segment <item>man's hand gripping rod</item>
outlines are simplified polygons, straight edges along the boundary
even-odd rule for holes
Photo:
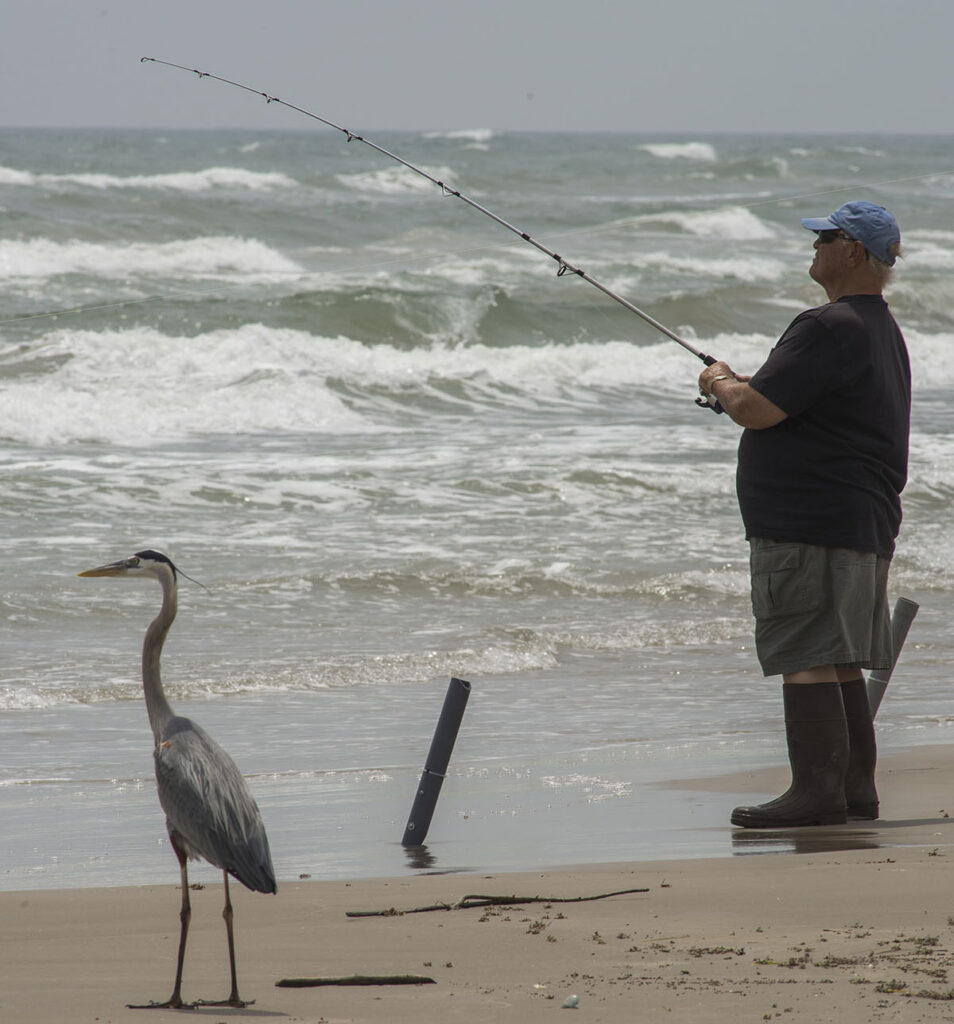
[[[527,242],[558,263],[557,277],[561,277],[568,273],[579,277],[636,315],[659,332],[680,345],[707,365],[711,365],[717,361],[715,357],[704,353],[648,314],[589,275],[580,268],[570,263],[557,253],[471,198],[397,155],[345,127],[294,104],[282,100],[265,92],[219,76],[156,58],[142,57],[140,62],[153,62],[196,74],[200,78],[209,78],[262,97],[269,103],[278,103],[343,133],[349,142],[359,141],[385,156],[399,163],[440,188],[442,193],[459,199]],[[710,396],[696,398],[697,405],[710,408],[719,414],[723,411],[717,400]]]

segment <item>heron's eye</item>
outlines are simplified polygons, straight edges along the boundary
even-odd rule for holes
[[[138,567],[140,564],[140,560],[137,556],[133,556],[128,560],[127,565],[131,567]]]

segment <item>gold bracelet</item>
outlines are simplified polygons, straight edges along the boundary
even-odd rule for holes
[[[709,394],[712,395],[712,389],[715,383],[719,381],[729,379],[734,379],[729,375],[723,374],[715,377],[710,380],[709,385]]]

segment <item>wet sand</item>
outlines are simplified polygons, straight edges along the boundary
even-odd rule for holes
[[[717,1021],[948,1021],[954,1019],[954,817],[954,751],[947,747],[914,748],[883,759],[878,775],[884,819],[838,827],[757,834],[733,832],[734,857],[592,866],[504,875],[474,873],[341,882],[286,881],[272,898],[233,886],[240,993],[255,1003],[245,1008],[200,1007],[190,1011],[127,1009],[126,1003],[167,999],[173,986],[180,894],[176,886],[0,892],[0,1020],[13,1022],[97,1024],[190,1019],[225,1021],[268,1019],[307,1022],[531,1022],[551,1020],[573,996],[578,1004],[566,1011],[592,1022]],[[221,885],[208,885],[192,893],[193,918],[183,986],[184,999],[221,999],[229,993]],[[788,780],[781,769],[674,784],[703,791],[775,793]],[[355,976],[424,976],[427,984],[288,988],[276,985],[283,980]],[[458,903],[467,895],[522,898],[518,904],[406,912],[419,907]],[[393,909],[393,916],[348,917],[350,913]],[[646,890],[579,902],[560,902],[636,889]]]

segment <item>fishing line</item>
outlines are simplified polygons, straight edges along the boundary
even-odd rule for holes
[[[888,185],[920,181],[935,177],[954,176],[954,171],[936,171],[925,174],[914,176],[865,182],[849,185],[839,186],[813,192],[772,198],[739,205],[745,209],[752,209],[763,206],[791,202],[804,199],[849,192],[855,192],[861,189],[870,189]]]
[[[144,298],[120,301],[96,305],[86,305],[39,313],[25,314],[0,320],[0,325],[5,325],[43,318],[54,318],[76,314],[82,314],[125,307],[159,301],[170,296],[152,296]]]
[[[653,328],[680,345],[707,365],[716,362],[716,358],[701,351],[650,315],[591,276],[536,239],[473,199],[400,156],[355,132],[337,123],[304,108],[252,87],[207,72],[151,57],[143,57],[140,62],[153,62],[195,74],[200,78],[209,78],[264,98],[268,104],[276,103],[300,113],[344,134],[349,142],[359,141],[381,154],[395,161],[440,188],[443,195],[457,198],[511,232],[558,263],[557,277],[571,274],[582,279],[639,317]],[[702,405],[709,405],[708,401],[696,400]]]

